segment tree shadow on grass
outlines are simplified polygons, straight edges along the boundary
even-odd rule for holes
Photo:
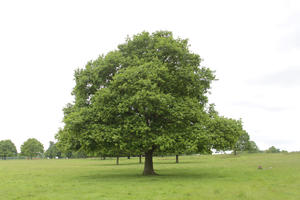
[[[144,164],[145,163],[138,164],[140,163],[124,163],[120,162],[118,166],[115,162],[113,163],[94,163],[89,165],[94,166],[113,166],[111,167],[116,166],[116,167],[119,166],[132,166],[136,165],[139,166],[143,166]]]
[[[201,162],[197,160],[198,161],[191,161],[193,160],[185,161],[179,161],[179,163],[175,163],[177,162],[174,160],[170,161],[172,160],[160,160],[158,161],[154,161],[154,165],[157,164],[171,164],[178,165],[193,164],[201,164]]]
[[[112,172],[108,173],[108,171],[102,172],[93,173],[93,174],[82,175],[76,176],[77,180],[84,181],[107,181],[111,182],[116,181],[143,181],[147,182],[148,181],[170,181],[193,180],[217,179],[227,178],[226,177],[226,175],[217,172],[207,171],[204,170],[200,172],[189,171],[181,169],[177,170],[172,169],[171,173],[170,170],[165,169],[161,170],[157,170],[155,171],[159,174],[158,175],[150,176],[144,176],[142,175],[142,171],[131,170],[130,172],[127,170],[121,170],[123,169],[118,170],[118,172],[115,168]]]
[[[96,166],[132,166],[136,165],[140,166],[144,166],[144,160],[142,163],[134,162],[130,162],[130,164],[127,160],[125,163],[121,161],[120,160],[119,165],[116,165],[116,162],[114,161],[107,163],[94,163],[89,165]],[[201,162],[197,161],[187,160],[189,161],[183,161],[178,163],[177,164],[175,160],[157,160],[159,161],[154,161],[154,165],[159,164],[177,165],[194,164],[201,164]]]

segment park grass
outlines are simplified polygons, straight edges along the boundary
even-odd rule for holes
[[[113,200],[145,200],[156,199],[187,200],[191,199],[218,200],[286,200],[300,199],[300,153],[295,153],[284,154],[248,154],[235,156],[231,155],[199,156],[180,156],[180,164],[175,164],[175,157],[154,157],[154,166],[159,176],[142,176],[143,165],[138,164],[138,158],[121,158],[119,166],[115,165],[115,160],[111,159],[105,160],[96,159],[44,160],[12,160],[0,161],[0,199],[6,200],[11,199],[20,199],[65,200],[90,199]],[[264,168],[261,170],[257,169],[260,164]]]

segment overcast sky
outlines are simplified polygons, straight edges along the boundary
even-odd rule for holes
[[[29,138],[34,137],[43,143],[46,148],[62,124],[62,108],[73,99],[71,92],[74,85],[73,75],[75,69],[84,67],[87,62],[95,59],[100,55],[117,48],[117,45],[124,42],[127,35],[131,36],[142,31],[170,30],[176,37],[189,38],[192,51],[200,55],[204,61],[202,65],[215,70],[218,80],[212,85],[210,102],[215,104],[220,114],[225,116],[243,120],[245,129],[261,149],[265,149],[273,145],[281,149],[292,151],[300,150],[300,35],[300,1],[251,0],[223,1],[196,1],[153,0],[149,1],[135,0],[120,1],[58,0],[45,1],[39,0],[31,1],[2,0],[0,6],[0,139],[11,139],[19,150],[21,144]]]

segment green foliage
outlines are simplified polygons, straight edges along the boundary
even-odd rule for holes
[[[79,150],[73,151],[68,151],[62,154],[62,157],[71,158],[87,158],[89,156],[84,150],[80,149]]]
[[[44,152],[44,148],[43,146],[37,139],[33,138],[29,138],[28,140],[24,142],[21,146],[21,153],[22,155],[30,157],[32,160],[32,158],[42,154]]]
[[[238,139],[234,146],[233,150],[234,154],[237,154],[237,152],[242,152],[257,153],[259,152],[259,148],[257,146],[255,142],[250,140],[250,136],[248,134],[245,130],[241,130],[241,134]]]
[[[76,85],[72,93],[75,97],[75,103],[67,105],[64,111],[64,128],[56,135],[61,149],[83,149],[90,152],[119,156],[124,155],[135,155],[146,154],[152,156],[152,152],[208,152],[213,148],[226,150],[232,148],[241,133],[241,123],[235,120],[217,116],[216,112],[212,112],[212,108],[208,109],[212,117],[208,115],[207,106],[208,101],[207,96],[211,83],[216,78],[210,69],[200,66],[201,59],[199,55],[190,52],[187,39],[175,39],[171,32],[163,31],[153,33],[143,32],[127,39],[125,43],[118,46],[118,49],[98,58],[97,60],[89,62],[84,69],[75,70],[75,77]]]
[[[247,132],[245,130],[242,135],[239,138],[234,147],[234,150],[235,152],[240,151],[247,151],[249,149],[250,143],[250,138]]]
[[[61,157],[61,153],[57,147],[57,146],[54,142],[50,141],[49,147],[46,151],[45,153],[45,157],[47,157],[53,159],[51,158],[59,157],[59,158]]]
[[[1,140],[0,143],[0,156],[2,159],[6,159],[6,157],[10,157],[15,156],[17,155],[17,151],[16,147],[12,141],[10,140]]]
[[[226,118],[222,116],[215,116],[213,120],[211,120],[209,126],[209,130],[212,134],[212,147],[217,150],[232,150],[237,142],[239,137],[243,134],[245,133],[242,126],[242,122],[239,120],[235,120],[230,118]]]
[[[260,152],[259,148],[258,147],[254,141],[249,141],[248,149],[247,149],[249,153],[256,153]]]
[[[269,153],[280,153],[280,149],[275,148],[277,147],[272,146],[264,152]]]

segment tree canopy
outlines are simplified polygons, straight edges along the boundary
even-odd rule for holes
[[[0,143],[0,156],[2,159],[6,159],[8,157],[15,156],[17,155],[17,151],[16,147],[12,141],[10,140],[1,140]]]
[[[272,146],[264,152],[269,153],[280,153],[281,152],[280,149],[279,149],[274,146]]]
[[[250,138],[249,134],[244,130],[243,131],[235,145],[233,150],[236,155],[238,151],[242,152],[246,152],[253,153],[259,152],[259,149],[254,141],[251,141]]]
[[[32,160],[32,158],[41,154],[44,152],[44,148],[43,146],[37,139],[33,138],[29,138],[28,140],[24,142],[21,146],[21,153],[22,155],[30,157]]]
[[[84,149],[88,151],[97,151],[116,156],[125,155],[145,155],[145,165],[143,174],[147,175],[154,174],[152,157],[154,152],[161,152],[173,150],[179,152],[192,151],[196,152],[209,151],[213,148],[221,149],[226,148],[232,148],[240,134],[241,125],[238,121],[213,114],[209,115],[208,94],[211,83],[215,78],[213,71],[200,65],[201,61],[200,56],[190,51],[187,39],[174,38],[172,33],[167,31],[160,31],[152,33],[144,32],[127,39],[125,43],[118,46],[118,49],[101,56],[94,61],[88,62],[84,69],[75,70],[75,78],[76,84],[72,93],[75,97],[75,102],[64,107],[64,120],[65,125],[56,136],[59,142],[59,146],[68,149]]]
[[[45,156],[52,159],[52,158],[61,157],[61,153],[59,149],[58,149],[56,144],[52,141],[50,141],[49,146],[49,147],[45,152]]]
[[[250,140],[249,142],[249,146],[247,150],[248,150],[249,153],[255,153],[260,152],[260,151],[256,143],[255,142]]]

